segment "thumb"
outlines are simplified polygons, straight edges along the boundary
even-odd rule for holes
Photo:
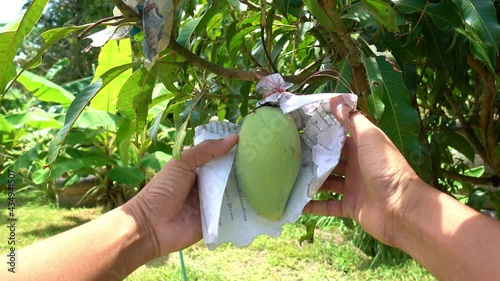
[[[180,161],[182,162],[192,171],[213,159],[223,155],[230,151],[232,147],[236,144],[238,140],[238,136],[236,134],[232,134],[223,138],[215,140],[207,140],[183,152]]]
[[[367,129],[375,127],[375,125],[365,117],[360,111],[354,112],[352,107],[347,104],[342,96],[338,96],[330,99],[330,104],[331,110],[334,116],[344,127],[351,135],[356,143],[360,133]]]

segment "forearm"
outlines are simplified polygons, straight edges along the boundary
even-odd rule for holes
[[[138,267],[152,258],[151,253],[153,253],[151,241],[143,231],[139,231],[138,225],[135,218],[127,208],[120,207],[107,213],[92,221],[32,245],[20,250],[18,254],[20,262],[15,274],[8,274],[8,280],[121,280]]]
[[[500,223],[469,208],[449,196],[434,189],[421,182],[416,187],[409,190],[402,202],[407,205],[406,212],[401,214],[400,220],[400,230],[395,234],[397,246],[401,248],[413,257],[440,280],[493,280],[500,276],[500,268],[495,265],[500,258]]]

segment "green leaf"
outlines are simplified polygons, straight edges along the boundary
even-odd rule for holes
[[[23,41],[33,28],[40,18],[44,8],[49,0],[33,0],[21,20],[17,29],[9,32],[0,33],[0,93],[1,93],[0,97],[3,97],[6,86],[16,75],[16,70],[14,60],[18,49],[22,44]]]
[[[180,159],[181,157],[184,141],[186,137],[187,133],[186,131],[187,129],[187,125],[189,121],[190,115],[188,117],[180,127],[177,131],[174,143],[173,150],[173,157],[176,159]]]
[[[74,95],[69,92],[60,86],[48,80],[41,76],[39,76],[28,71],[23,71],[16,81],[25,87],[28,91],[32,92],[35,97],[42,101],[56,103],[61,104],[63,107],[68,108],[70,104],[74,99]]]
[[[52,165],[55,161],[65,139],[78,118],[85,108],[96,94],[98,94],[101,89],[108,84],[119,75],[136,64],[135,62],[130,64],[122,65],[111,69],[102,75],[100,79],[86,87],[83,91],[79,93],[68,108],[64,125],[62,129],[57,133],[49,144],[48,161],[47,166]]]
[[[472,29],[469,28],[464,31],[459,29],[456,31],[462,34],[470,41],[471,45],[471,50],[474,56],[485,63],[492,72],[495,72],[495,68],[497,55],[495,48],[488,45],[480,39],[478,34]]]
[[[274,0],[273,3],[278,11],[284,16],[287,17],[288,15],[288,10],[290,2],[290,0]]]
[[[201,36],[202,34],[205,30],[205,28],[210,20],[213,18],[222,7],[227,7],[227,5],[218,5],[219,1],[213,1],[211,6],[206,11],[201,18],[198,25],[196,26],[194,30],[194,34],[197,36]]]
[[[123,118],[120,116],[113,114],[106,111],[87,111],[81,113],[81,114],[74,124],[74,127],[78,128],[91,129],[97,130],[95,129],[103,128],[107,131],[116,132],[117,130],[117,124],[121,123]]]
[[[229,45],[229,49],[230,57],[234,60],[240,51],[242,45],[245,44],[245,36],[254,31],[259,27],[257,26],[251,26],[239,31],[235,36],[233,36]]]
[[[437,139],[443,140],[443,144],[444,144],[455,149],[466,157],[472,162],[474,162],[475,154],[475,150],[467,139],[461,135],[451,131],[447,131],[449,132],[442,132],[440,137]]]
[[[334,23],[332,21],[328,15],[321,6],[318,2],[317,0],[303,0],[303,1],[307,8],[310,12],[316,19],[319,23],[325,27],[330,31],[334,31],[335,29]]]
[[[148,107],[152,100],[152,93],[156,79],[155,75],[144,67],[142,67],[134,72],[125,83],[121,89],[118,96],[117,107],[121,115],[127,119],[136,120],[136,132],[140,132],[145,126],[148,113]]]
[[[170,64],[162,59],[157,62],[153,67],[152,70],[168,91],[175,93],[179,92],[179,90],[174,83],[179,81],[179,75],[180,67],[175,64]]]
[[[40,185],[42,184],[49,178],[50,172],[48,169],[39,169],[32,174],[32,180],[34,184]]]
[[[135,186],[139,185],[145,179],[144,175],[140,169],[135,167],[116,167],[109,171],[108,176],[111,179],[119,183]]]
[[[181,45],[189,49],[191,37],[194,32],[194,31],[200,22],[202,18],[197,18],[190,21],[184,25],[181,29],[177,38],[177,42]]]
[[[89,23],[88,25],[78,26],[72,26],[52,29],[48,30],[41,34],[41,36],[45,43],[42,48],[38,49],[36,56],[31,59],[23,65],[23,69],[28,69],[36,67],[41,63],[42,56],[44,55],[46,50],[59,41],[78,31],[81,31],[91,25]]]
[[[422,20],[422,34],[424,35],[425,45],[425,49],[430,61],[439,71],[443,71],[448,73],[452,73],[453,68],[454,64],[453,58],[450,52],[448,52],[449,47],[451,44],[453,39],[453,35],[451,32],[439,30],[432,20],[425,16]]]
[[[60,72],[63,68],[69,66],[70,62],[70,60],[66,57],[62,59],[61,59],[51,66],[51,67],[47,72],[47,73],[44,77],[48,80],[52,80],[56,74]]]
[[[139,165],[144,168],[148,167],[153,169],[156,171],[158,171],[173,157],[161,151],[155,151],[155,152],[144,157],[140,160]]]
[[[382,89],[383,93],[380,98],[384,104],[384,111],[379,121],[378,125],[388,136],[405,157],[413,168],[418,172],[422,161],[422,150],[419,142],[420,126],[420,120],[417,112],[411,105],[410,97],[400,72],[395,71],[392,64],[386,61],[385,57],[380,56],[376,57],[367,57],[363,55],[363,60],[369,79],[369,83],[373,84],[375,81]]]
[[[132,121],[128,119],[124,119],[123,123],[120,126],[117,133],[116,140],[120,157],[122,161],[122,165],[126,167],[128,166],[129,156],[129,152],[131,141],[131,136],[133,135],[134,131],[133,123]]]
[[[8,122],[6,118],[1,113],[0,116],[0,132],[10,132],[14,130],[15,129],[10,122]]]
[[[500,25],[498,21],[494,4],[492,0],[453,0],[457,4],[463,16],[463,20],[468,28],[469,27],[476,32],[481,40],[487,45],[498,51],[498,46],[500,43]]]
[[[362,3],[364,3],[379,22],[383,25],[389,30],[398,32],[399,31],[397,23],[396,15],[392,7],[387,3],[381,0],[362,0]]]
[[[33,109],[32,111],[22,113],[12,114],[6,118],[10,123],[19,128],[21,128],[25,126],[33,128],[38,130],[48,128],[61,128],[62,124],[54,118],[58,115],[40,110]]]
[[[130,39],[124,39],[119,41],[113,40],[108,41],[101,49],[98,59],[98,65],[95,72],[94,81],[107,71],[115,67],[132,62],[132,52]],[[101,89],[99,95],[95,96],[89,105],[95,110],[101,110],[116,114],[116,102],[120,90],[128,78],[132,74],[132,70],[128,69],[116,77],[107,85]]]
[[[480,211],[484,204],[488,195],[488,191],[481,188],[479,188],[473,190],[468,199],[466,205],[476,210],[476,211]]]
[[[426,17],[430,20],[433,21],[436,27],[443,30],[447,30],[460,27],[462,24],[460,12],[455,4],[451,2],[445,2],[431,3],[426,0],[401,0],[396,2],[396,6],[399,11],[405,14],[422,13],[425,11],[424,17]]]

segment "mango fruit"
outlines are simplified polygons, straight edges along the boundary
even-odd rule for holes
[[[239,141],[236,149],[235,164],[235,172],[238,184],[241,191],[251,207],[260,215],[271,220],[278,220],[282,217],[301,165],[301,143],[298,131],[291,117],[284,114],[280,108],[271,106],[261,106],[252,113],[248,114],[244,120],[239,133]]]

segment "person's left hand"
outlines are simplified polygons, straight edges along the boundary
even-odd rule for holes
[[[193,244],[202,238],[202,233],[196,174],[196,169],[211,160],[227,153],[236,144],[238,139],[235,134],[222,139],[205,141],[183,152],[181,159],[171,159],[153,179],[144,187],[142,191],[127,203],[129,208],[139,226],[139,231],[144,231],[151,239],[154,251],[154,258],[168,253],[180,250]]]

